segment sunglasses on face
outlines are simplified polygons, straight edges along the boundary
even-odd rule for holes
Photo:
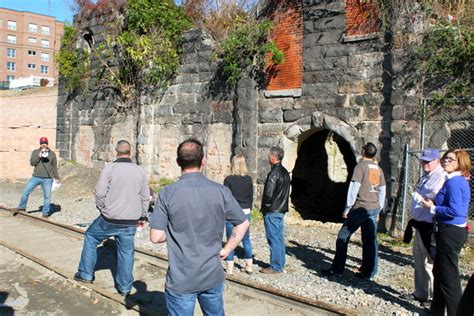
[[[451,157],[445,157],[444,160],[445,162],[449,162],[449,163],[457,161],[457,160]]]

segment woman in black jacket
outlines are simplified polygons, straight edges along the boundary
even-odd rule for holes
[[[228,187],[246,215],[250,224],[251,221],[251,212],[253,197],[253,185],[252,178],[249,176],[244,156],[240,155],[233,156],[231,163],[231,175],[224,179],[224,186]],[[252,271],[253,258],[252,249],[250,238],[249,227],[242,240],[244,250],[245,272],[251,275]],[[234,252],[232,251],[226,259],[227,265],[227,273],[232,275],[234,264]],[[231,234],[233,227],[230,223],[226,222],[226,235],[228,239]]]

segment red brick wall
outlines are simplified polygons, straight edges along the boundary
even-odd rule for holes
[[[376,5],[375,5],[370,2],[362,0],[346,0],[346,35],[350,36],[353,35],[360,35],[372,33],[379,31],[379,27],[380,21],[378,14]]]
[[[275,41],[277,48],[284,52],[284,63],[277,65],[273,65],[271,61],[267,61],[267,66],[266,70],[267,76],[267,90],[275,90],[298,89],[302,87],[302,51],[303,29],[303,21],[301,1],[288,0],[286,3],[286,8],[274,11],[272,15],[274,26],[271,37]]]

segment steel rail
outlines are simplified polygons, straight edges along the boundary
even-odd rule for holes
[[[306,313],[318,309],[329,314],[348,315],[357,315],[356,311],[343,307],[305,297],[301,297],[294,293],[258,283],[250,280],[227,274],[226,279],[233,287],[233,289],[248,295],[261,298],[281,306],[286,306],[294,308]],[[84,231],[76,227],[56,222],[29,214],[23,211],[16,211],[6,208],[0,206],[1,210],[11,212],[13,216],[21,216],[37,222],[52,226],[58,227],[64,230],[77,234],[84,235]],[[168,265],[167,257],[161,253],[145,249],[139,246],[135,246],[135,251],[141,259],[161,269],[166,269]],[[88,288],[107,298],[138,311],[137,305],[128,304],[119,294],[112,293],[92,284],[80,285]],[[57,268],[51,266],[47,263],[40,259],[19,249],[13,249],[4,243],[0,241],[0,245],[13,250],[23,256],[68,279],[73,279],[68,274],[61,271],[57,271]],[[143,306],[141,306],[140,312],[144,312],[145,314],[154,315],[152,311],[143,310]]]

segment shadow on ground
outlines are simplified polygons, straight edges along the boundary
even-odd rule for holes
[[[346,269],[343,276],[337,276],[327,277],[330,281],[338,283],[347,287],[361,290],[365,293],[399,305],[413,312],[423,313],[424,309],[400,298],[401,293],[387,286],[377,283],[377,281],[370,281],[357,278],[355,274],[351,269],[356,270],[358,266],[350,265],[346,265]],[[322,278],[325,278],[321,271],[330,267],[335,251],[331,249],[323,248],[316,248],[301,244],[296,241],[290,240],[286,249],[287,254],[293,256],[302,261],[304,266],[314,272],[314,274]],[[381,247],[379,255],[383,259],[394,262],[398,265],[407,264],[412,264],[412,260],[409,260],[399,253],[391,251],[385,252],[386,248]],[[362,261],[358,258],[348,256],[348,258],[356,262],[360,265]],[[329,258],[328,254],[332,255]]]
[[[14,315],[14,309],[10,306],[6,304],[5,303],[9,295],[9,293],[8,292],[0,291],[0,315],[5,316],[9,316]]]

